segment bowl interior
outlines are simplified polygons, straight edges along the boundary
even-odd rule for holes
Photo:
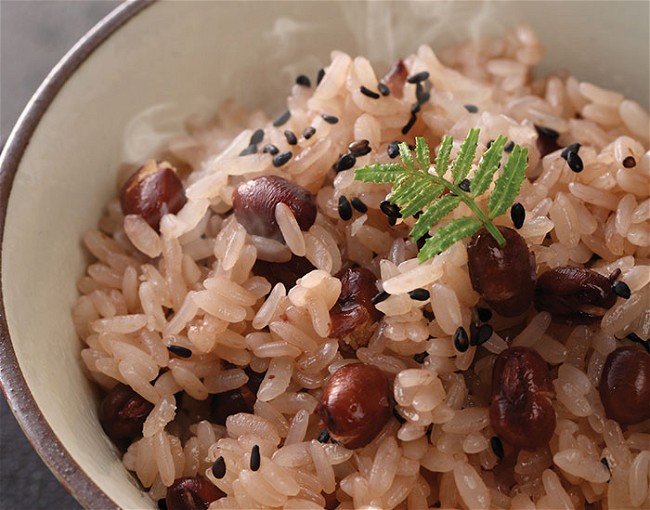
[[[183,118],[193,110],[211,108],[230,97],[249,107],[263,107],[271,116],[281,111],[290,84],[299,72],[312,76],[328,62],[331,49],[368,56],[381,71],[399,56],[414,52],[422,42],[441,48],[472,35],[496,34],[522,20],[534,26],[547,51],[539,72],[563,66],[580,78],[620,90],[648,107],[648,4],[644,2],[383,2],[194,2],[192,5],[161,1],[145,8],[117,30],[69,77],[39,122],[19,163],[8,204],[2,249],[2,285],[7,322],[15,354],[32,399],[5,388],[15,409],[20,398],[28,399],[22,416],[40,412],[68,453],[99,489],[122,508],[155,508],[121,464],[118,453],[102,431],[96,417],[97,394],[82,372],[79,354],[81,347],[70,320],[70,309],[76,297],[75,281],[82,275],[87,259],[80,241],[84,231],[95,226],[107,201],[116,194],[116,172],[121,161],[144,159],[162,138],[179,129]],[[139,138],[135,145],[132,136],[136,114],[159,125],[158,136]],[[97,505],[92,493],[81,495],[74,473],[58,473],[89,508]],[[64,452],[47,450],[41,439],[32,438],[47,461]]]

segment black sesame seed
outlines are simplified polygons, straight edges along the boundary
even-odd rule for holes
[[[324,121],[330,124],[334,124],[338,123],[339,120],[337,116],[326,114],[320,114]]]
[[[303,137],[307,140],[311,138],[316,132],[316,130],[313,126],[309,126],[305,128],[304,128],[302,132]]]
[[[514,145],[515,145],[513,141],[509,141],[504,147],[504,152],[509,153],[514,149]]]
[[[409,120],[406,125],[402,128],[401,133],[405,135],[408,133],[413,126],[417,120],[417,116],[414,114],[412,114]]]
[[[490,309],[480,307],[476,309],[476,310],[478,317],[481,322],[486,322],[490,321],[492,317],[492,313]]]
[[[615,294],[620,297],[624,299],[629,299],[631,295],[631,291],[628,285],[624,282],[619,280],[612,285],[612,289]]]
[[[306,75],[302,74],[296,77],[296,84],[306,87],[311,87],[311,81]]]
[[[388,144],[387,151],[389,158],[393,159],[397,157],[399,154],[399,141],[395,141]]]
[[[263,140],[264,136],[264,130],[262,129],[257,129],[252,135],[249,144],[254,145],[258,144]]]
[[[395,226],[397,222],[397,218],[395,217],[389,217],[388,220],[388,224],[391,226]]]
[[[334,171],[339,172],[344,171],[352,168],[356,163],[356,157],[350,153],[346,153],[340,157],[334,166]]]
[[[370,98],[374,99],[378,99],[380,98],[380,94],[371,90],[366,87],[362,85],[360,88],[360,92],[364,95]]]
[[[470,189],[471,183],[469,179],[464,179],[458,186],[461,190],[466,192],[470,192]]]
[[[411,105],[411,114],[413,115],[417,114],[420,110],[421,108],[421,104],[418,102],[416,102]]]
[[[350,220],[352,216],[352,209],[351,205],[349,201],[345,195],[340,195],[338,202],[338,213],[341,219],[345,221]]]
[[[454,345],[457,351],[463,353],[467,351],[469,347],[469,341],[466,330],[462,327],[459,327],[455,332],[453,338]]]
[[[369,141],[365,139],[359,139],[361,140],[356,140],[352,142],[348,145],[348,149],[350,152],[354,152],[360,150],[361,150],[369,146]]]
[[[423,288],[418,288],[408,292],[409,297],[414,300],[419,301],[425,301],[429,299],[430,297],[430,292]]]
[[[569,152],[567,155],[567,162],[570,168],[573,172],[578,173],[582,171],[584,167],[583,162],[579,155],[575,152]]]
[[[292,152],[288,151],[277,154],[273,159],[273,164],[275,168],[280,167],[287,163],[292,157],[293,156]]]
[[[577,154],[581,146],[582,145],[578,143],[574,143],[567,146],[563,149],[561,153],[561,157],[566,160],[567,160],[569,153],[573,152]]]
[[[406,422],[407,420],[402,416],[401,416],[396,408],[393,408],[393,414],[397,421],[401,424],[407,423]]]
[[[519,229],[524,225],[525,219],[526,211],[521,203],[517,202],[511,208],[510,213],[511,219],[515,228]]]
[[[394,204],[387,200],[380,202],[380,210],[386,215],[390,218],[397,218],[402,217],[398,205]]]
[[[272,144],[268,144],[263,147],[262,153],[266,153],[270,154],[273,156],[277,155],[279,153],[279,149],[274,145]]]
[[[165,497],[157,501],[157,503],[159,510],[168,510],[168,509]]]
[[[368,209],[367,205],[359,198],[355,197],[351,199],[351,204],[353,208],[362,213],[366,213]]]
[[[383,291],[382,291],[377,294],[371,299],[372,304],[376,305],[384,301],[390,296],[387,292]]]
[[[498,436],[494,436],[490,439],[490,443],[492,450],[496,456],[500,459],[504,459],[504,451],[502,442]]]
[[[325,75],[325,71],[322,67],[321,69],[319,69],[317,73],[316,84],[319,85],[324,77]]]
[[[413,357],[414,361],[420,364],[423,364],[425,360],[429,355],[429,353],[425,351],[414,355]]]
[[[296,145],[297,143],[297,138],[294,132],[290,130],[285,130],[284,133],[286,140],[289,145]]]
[[[320,433],[318,437],[318,441],[321,443],[325,443],[329,442],[330,438],[330,435],[327,429],[323,429]]]
[[[495,140],[491,139],[493,140],[489,140],[486,146],[487,150],[488,149],[491,147]]]
[[[559,137],[559,133],[557,131],[547,127],[535,125],[535,128],[538,133],[539,134],[552,139],[556,139]]]
[[[627,156],[622,162],[624,167],[627,168],[632,168],[636,166],[636,161],[634,157],[632,156]]]
[[[257,153],[257,145],[255,144],[251,144],[239,153],[239,156],[244,156]]]
[[[421,105],[423,105],[429,101],[431,96],[429,92],[425,92],[420,95],[417,96],[417,102]]]
[[[475,335],[473,335],[469,344],[479,346],[483,344],[490,339],[493,333],[493,329],[491,325],[487,324],[482,324],[477,330]]]
[[[416,243],[418,250],[421,250],[425,244],[426,242],[431,236],[428,233],[426,234],[416,241]]]
[[[251,471],[255,471],[259,470],[261,462],[260,451],[259,447],[258,445],[254,445],[251,452],[250,461],[250,467]]]
[[[166,347],[170,352],[182,358],[188,358],[192,356],[192,351],[189,349],[181,346],[175,345],[170,345]]]
[[[464,107],[469,113],[476,113],[480,110],[479,109],[476,105],[470,104],[465,104]]]
[[[410,76],[407,78],[407,82],[411,84],[415,84],[424,81],[428,79],[430,75],[428,71],[422,71],[420,72]]]
[[[361,157],[370,153],[372,150],[370,146],[366,147],[355,151],[353,151],[350,153],[356,157]]]
[[[390,90],[388,86],[384,83],[383,82],[379,82],[377,86],[377,87],[379,91],[383,96],[387,96],[390,94]]]
[[[214,463],[211,469],[213,474],[216,479],[221,479],[225,476],[226,472],[226,466],[224,458],[220,455]]]
[[[275,127],[279,127],[283,125],[289,120],[291,116],[291,112],[287,109],[286,111],[279,115],[273,122],[273,126]]]

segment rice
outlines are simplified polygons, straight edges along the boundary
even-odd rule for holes
[[[71,312],[76,330],[85,345],[80,357],[91,377],[105,392],[125,384],[153,406],[122,460],[155,502],[181,477],[204,476],[225,494],[209,508],[513,508],[645,508],[649,505],[650,422],[624,426],[608,418],[598,389],[607,357],[620,346],[647,342],[650,335],[650,146],[648,112],[619,93],[559,72],[534,80],[531,71],[541,57],[541,47],[530,27],[521,26],[499,39],[465,43],[437,53],[425,45],[402,60],[408,77],[400,97],[367,59],[334,51],[317,85],[294,84],[284,113],[274,120],[226,102],[214,120],[188,120],[188,133],[173,140],[159,157],[181,168],[187,202],[174,214],[164,214],[158,231],[139,215],[122,213],[118,200],[110,202],[97,230],[87,231],[82,241],[93,258],[77,284],[80,295]],[[391,144],[424,136],[434,150],[443,135],[454,136],[453,156],[471,127],[481,128],[477,160],[500,133],[529,150],[529,168],[517,200],[526,214],[518,232],[535,256],[536,274],[565,265],[587,267],[606,277],[616,270],[632,295],[617,299],[597,324],[560,325],[549,312],[530,309],[518,318],[480,315],[490,308],[471,284],[465,241],[420,265],[417,245],[408,235],[413,218],[389,218],[380,208],[391,188],[354,180],[354,169],[367,164],[392,162]],[[493,428],[489,410],[493,370],[498,355],[510,347],[533,348],[549,366],[554,395],[549,397],[558,423],[547,446],[531,451],[513,449]],[[331,440],[317,413],[327,379],[339,368],[358,362],[375,366],[388,377],[395,415],[367,445],[353,450]],[[252,234],[233,212],[233,191],[242,183],[263,175],[281,176],[312,192],[317,210],[313,224],[302,228],[300,212],[281,200],[271,212],[278,236]],[[370,294],[381,316],[340,339],[330,337],[334,307],[347,307],[339,272],[358,264],[378,278]],[[578,143],[582,172],[560,149],[540,154],[536,127],[556,132],[559,149]],[[246,401],[226,416],[216,416],[226,397]],[[219,479],[210,468],[220,456],[227,467]],[[312,269],[288,277],[300,259]],[[499,226],[513,226],[507,214],[494,220]],[[448,219],[470,214],[462,204]],[[468,337],[464,346],[457,337],[461,326]],[[339,211],[340,200],[351,210]]]

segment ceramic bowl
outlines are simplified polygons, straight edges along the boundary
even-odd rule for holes
[[[271,116],[280,111],[289,86],[298,73],[314,74],[328,59],[333,48],[367,56],[380,65],[387,65],[398,56],[412,52],[423,42],[441,48],[467,37],[499,33],[522,20],[534,26],[547,50],[539,72],[562,66],[580,78],[620,90],[648,107],[648,4],[644,2],[248,2],[147,2],[126,2],[86,35],[50,74],[27,107],[9,139],[1,158],[0,217],[2,288],[0,374],[10,405],[39,454],[76,498],[87,508],[156,508],[122,465],[117,451],[102,430],[97,419],[98,393],[83,375],[79,354],[81,347],[69,315],[76,293],[75,283],[84,270],[86,256],[80,242],[83,232],[96,224],[107,201],[116,194],[116,173],[121,162],[146,157],[164,137],[180,128],[183,117],[197,109],[208,111],[230,96],[248,107],[263,107]],[[141,137],[136,145],[130,135],[138,122],[156,120],[159,115],[165,118],[162,136]]]

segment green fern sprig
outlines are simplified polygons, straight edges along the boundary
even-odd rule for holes
[[[454,219],[434,233],[419,251],[418,258],[422,262],[444,251],[461,239],[471,236],[483,226],[502,247],[506,241],[492,220],[506,212],[517,196],[524,180],[528,154],[527,149],[515,144],[488,199],[487,214],[476,204],[476,199],[487,191],[499,167],[507,139],[500,135],[483,155],[474,174],[469,191],[462,189],[461,184],[470,173],[476,153],[480,131],[473,127],[461,145],[454,161],[449,162],[454,140],[449,136],[444,137],[438,150],[433,172],[431,171],[430,150],[424,138],[417,137],[414,154],[406,143],[399,144],[399,152],[402,163],[374,164],[356,170],[355,179],[371,183],[390,183],[393,187],[389,200],[399,207],[402,217],[413,216],[422,210],[409,235],[416,240],[422,238],[435,225],[462,203],[466,204],[475,216]]]

